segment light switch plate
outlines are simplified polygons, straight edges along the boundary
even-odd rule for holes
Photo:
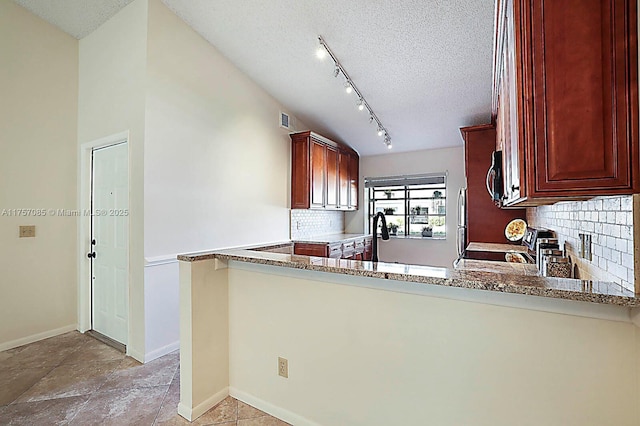
[[[30,225],[28,226],[19,226],[19,237],[22,238],[26,238],[35,237],[35,225]]]

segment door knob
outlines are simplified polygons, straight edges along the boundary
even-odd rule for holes
[[[516,192],[515,191],[520,189],[520,187],[518,186],[512,185],[511,188],[512,192]]]
[[[95,252],[91,252],[87,254],[87,257],[91,259],[92,258],[96,258],[96,254]]]

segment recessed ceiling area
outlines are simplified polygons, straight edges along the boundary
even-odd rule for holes
[[[172,10],[241,70],[285,106],[286,111],[315,132],[350,145],[362,155],[369,155],[457,146],[462,144],[459,127],[490,122],[494,0],[362,0],[346,2],[338,0],[161,0]],[[132,0],[13,0],[77,38],[83,38]],[[388,131],[394,147],[388,151],[367,113],[356,109],[357,96],[345,93],[343,76],[333,77],[334,65],[329,57],[322,61],[315,56],[319,34],[323,37]],[[299,126],[295,130],[308,130]]]

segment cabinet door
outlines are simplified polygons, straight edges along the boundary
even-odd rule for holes
[[[349,210],[358,210],[359,176],[359,157],[352,153],[349,156],[349,179],[350,183],[349,196]]]
[[[294,254],[299,255],[313,256],[320,257],[328,257],[329,253],[328,246],[325,244],[301,243],[294,243]]]
[[[327,193],[325,207],[328,209],[336,209],[338,206],[338,149],[331,146],[326,146],[326,171],[327,181],[326,185]]]
[[[308,209],[310,206],[310,178],[309,169],[310,153],[309,138],[292,138],[292,165],[291,188],[291,209]]]
[[[540,0],[530,2],[533,69],[533,96],[535,103],[532,137],[535,148],[530,160],[535,163],[535,191],[538,196],[586,192],[592,194],[599,189],[632,188],[630,161],[638,162],[637,153],[632,152],[633,141],[637,138],[637,55],[636,0]]]
[[[326,149],[325,145],[312,139],[311,142],[311,193],[310,197],[311,199],[310,208],[324,208],[325,204],[326,188],[326,180],[325,175],[326,165],[326,161],[325,157],[326,153]]]
[[[507,8],[504,25],[505,35],[504,39],[502,76],[499,88],[501,126],[503,149],[503,166],[504,194],[505,204],[521,198],[523,192],[521,188],[521,165],[524,149],[523,140],[520,136],[518,119],[519,115],[518,78],[516,67],[516,55],[513,1],[509,0],[505,3]]]
[[[340,150],[339,153],[338,179],[339,185],[339,192],[338,209],[345,210],[349,208],[350,177],[349,172],[349,167],[350,155],[348,152]]]

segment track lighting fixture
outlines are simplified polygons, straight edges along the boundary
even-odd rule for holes
[[[348,94],[355,92],[358,97],[358,101],[356,103],[358,110],[362,111],[366,108],[369,114],[369,123],[376,123],[378,136],[385,136],[384,141],[388,149],[392,148],[391,139],[388,132],[370,106],[360,91],[351,79],[335,55],[321,36],[318,36],[319,45],[316,55],[322,60],[328,54],[334,62],[335,66],[333,73],[334,77],[338,77],[341,72],[346,80],[344,84],[345,90]]]
[[[316,51],[316,56],[321,60],[325,58],[327,54],[327,50],[323,47],[325,46],[320,45]]]

